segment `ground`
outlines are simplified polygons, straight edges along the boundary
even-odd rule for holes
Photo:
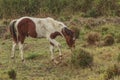
[[[10,56],[12,44],[12,38],[4,40],[1,37],[0,42],[0,80],[10,80],[8,73],[11,69],[14,69],[16,71],[17,75],[16,80],[104,80],[104,78],[105,70],[112,65],[116,64],[119,65],[120,65],[120,64],[117,60],[118,55],[120,50],[120,43],[115,42],[113,45],[109,46],[101,46],[87,45],[87,47],[83,47],[83,45],[85,45],[87,43],[84,37],[85,37],[85,35],[91,31],[97,31],[101,33],[104,38],[103,34],[110,33],[108,32],[105,33],[101,32],[101,27],[99,27],[95,29],[90,30],[92,29],[81,28],[79,37],[76,41],[76,49],[77,49],[81,48],[90,52],[94,59],[93,61],[93,65],[90,67],[84,68],[84,69],[78,66],[74,66],[71,62],[71,54],[73,54],[67,45],[64,38],[60,37],[57,38],[57,42],[58,40],[62,45],[62,52],[63,56],[62,60],[60,64],[56,65],[52,62],[50,58],[49,43],[46,39],[40,39],[26,38],[24,46],[24,51],[25,61],[24,63],[21,61],[18,47],[16,49],[16,55],[15,59],[11,59]],[[111,25],[103,25],[106,27],[110,26],[111,29],[112,27],[113,32],[117,31],[119,32],[120,28],[120,26],[113,25],[109,24]],[[119,76],[115,76],[111,79],[109,80],[120,80],[120,76],[118,75]],[[58,55],[58,51],[56,48],[55,52],[55,56],[57,60]],[[115,36],[118,33],[116,32]],[[118,37],[120,37],[119,34]]]

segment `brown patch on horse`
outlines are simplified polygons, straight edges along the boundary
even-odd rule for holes
[[[62,30],[62,34],[63,34],[69,47],[75,47],[75,46],[74,43],[75,45],[75,40],[73,40],[74,36],[74,32],[73,31],[66,28],[63,28]]]
[[[60,33],[56,31],[57,32],[55,32],[51,34],[50,33],[50,38],[53,39],[54,39],[58,36],[62,36],[61,35]]]
[[[34,38],[38,37],[37,36],[35,24],[32,20],[28,18],[25,18],[21,20],[18,24],[18,34],[19,32],[18,40],[19,38],[21,42],[22,40],[22,44],[23,43],[26,36],[30,36]]]
[[[54,39],[58,36],[62,36],[61,35],[60,33],[56,31],[56,32],[50,34],[50,38],[53,39]],[[54,45],[51,41],[50,44],[54,46]]]

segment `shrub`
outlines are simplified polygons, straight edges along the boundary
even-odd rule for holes
[[[74,51],[74,52],[71,57],[71,62],[72,64],[77,65],[83,68],[91,66],[91,65],[93,62],[93,56],[90,55],[90,53],[82,49],[81,49]]]
[[[107,46],[113,45],[113,44],[115,41],[113,36],[109,34],[105,36],[104,41],[104,45]]]
[[[120,54],[119,52],[117,59],[118,62],[120,62]]]
[[[116,42],[119,43],[120,43],[120,36],[118,36]],[[119,33],[119,35],[120,35],[120,34]]]
[[[102,27],[102,32],[105,32],[109,30],[109,28],[105,26],[106,27]]]
[[[75,32],[75,37],[78,39],[79,38],[80,30],[76,27],[70,27],[72,28],[69,28]]]
[[[99,41],[100,41],[100,34],[96,32],[90,32],[89,34],[88,32],[87,39],[88,44],[94,44]]]
[[[12,70],[8,71],[9,78],[15,80],[16,78],[17,73],[16,73],[14,69],[10,69]]]
[[[98,15],[98,14],[95,8],[88,10],[86,16],[87,17],[97,17]]]
[[[120,75],[120,68],[115,64],[111,66],[105,71],[104,79],[105,77],[105,80],[108,80],[114,77],[115,76]]]

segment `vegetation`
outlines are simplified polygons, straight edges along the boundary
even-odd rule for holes
[[[79,38],[80,30],[76,27],[72,27],[70,28],[74,33],[75,31],[75,36],[77,40]]]
[[[61,43],[62,47],[62,51],[63,57],[59,64],[58,65],[54,65],[50,58],[49,45],[48,47],[49,42],[45,39],[40,39],[26,38],[24,47],[24,51],[25,63],[22,63],[20,57],[18,48],[17,46],[16,50],[15,60],[10,59],[11,48],[12,44],[12,40],[13,39],[9,38],[5,40],[4,41],[1,37],[0,40],[0,80],[10,80],[10,78],[8,72],[14,70],[16,74],[16,80],[31,80],[29,79],[38,80],[99,80],[112,79],[119,80],[120,78],[119,74],[115,72],[114,73],[115,68],[114,67],[111,69],[112,65],[111,67],[111,64],[116,64],[118,72],[120,68],[119,67],[120,63],[119,62],[119,57],[120,43],[116,43],[116,39],[119,37],[118,34],[120,29],[119,25],[110,24],[106,24],[104,25],[90,29],[86,27],[78,27],[79,30],[80,28],[80,35],[78,39],[76,41],[76,46],[75,51],[71,52],[69,48],[68,50],[66,43],[64,39],[60,37],[57,37],[57,41],[58,41]],[[97,32],[100,34],[101,34],[100,40],[104,40],[105,35],[110,34],[114,35],[115,42],[113,45],[109,46],[92,46],[90,45],[86,47],[81,47],[88,42],[84,39],[85,35],[90,33],[91,32]],[[55,57],[57,60],[59,54],[57,49],[55,49]],[[107,27],[108,29],[107,30],[103,30],[103,26],[105,28]],[[113,77],[109,77],[110,74]],[[110,65],[110,69],[108,69],[109,67]],[[79,24],[77,23],[76,23],[77,25]]]
[[[0,80],[55,80],[120,80],[120,25],[120,0],[0,0]],[[15,59],[11,59],[10,56],[12,45],[12,40],[10,34],[6,29],[6,28],[11,20],[17,18],[23,16],[46,17],[50,16],[54,17],[54,18],[63,22],[70,28],[75,31],[76,38],[76,45],[75,50],[71,51],[68,47],[65,41],[61,36],[56,38],[56,40],[60,42],[62,46],[62,52],[63,56],[61,61],[58,57],[59,53],[57,49],[54,50],[55,52],[54,56],[57,61],[59,61],[59,64],[55,65],[51,60],[49,52],[49,42],[45,39],[35,39],[28,37],[26,38],[24,48],[24,52],[25,62],[23,63],[20,58],[18,45],[15,53]],[[100,46],[95,46],[99,44]],[[108,46],[103,46],[106,45]]]
[[[100,34],[96,32],[90,32],[89,34],[88,32],[87,39],[87,43],[90,44],[95,45],[99,40],[100,42]]]
[[[49,15],[67,15],[71,13],[72,14],[77,14],[75,13],[82,14],[81,16],[84,17],[90,17],[107,16],[120,16],[119,11],[120,13],[119,7],[120,9],[120,1],[118,0],[75,0],[77,1],[69,0],[43,0],[45,1],[41,0],[35,0],[37,1],[31,0],[0,0],[0,18],[13,18],[21,16],[29,15],[30,16],[40,15],[44,16]]]
[[[115,64],[111,66],[105,71],[105,77],[104,75],[105,79],[106,80],[108,80],[118,75],[120,75],[120,67],[119,67]]]
[[[113,45],[114,41],[115,43],[113,36],[108,34],[108,35],[105,36],[104,41],[104,45],[107,46]]]
[[[72,64],[79,66],[83,68],[88,67],[90,67],[93,62],[93,58],[91,54],[88,52],[82,49],[80,49],[78,50],[73,52],[72,57],[71,55],[71,60]]]
[[[118,62],[120,62],[120,54],[119,52],[117,59]]]
[[[8,71],[8,74],[10,79],[15,80],[16,78],[16,73],[14,69],[10,69],[12,70]]]

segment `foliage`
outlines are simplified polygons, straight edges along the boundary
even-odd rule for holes
[[[120,54],[119,52],[117,59],[118,62],[120,62]]]
[[[13,80],[17,79],[16,78],[16,74],[17,75],[15,70],[14,69],[10,69],[12,70],[8,71],[9,78]]]
[[[105,36],[104,41],[104,45],[107,46],[112,45],[115,41],[113,36],[109,34]]]
[[[120,16],[119,11],[120,13],[119,7],[120,9],[120,3],[119,5],[120,1],[118,0],[75,0],[77,1],[71,0],[43,0],[45,1],[41,0],[34,0],[36,1],[32,0],[0,0],[0,18],[11,18],[15,17],[28,15],[31,16],[40,15],[44,14],[44,15],[48,14],[55,15],[59,15],[67,13],[71,14],[78,13],[85,13],[85,15],[83,16],[89,17],[106,16]]]
[[[78,65],[83,68],[91,66],[91,65],[93,62],[93,56],[88,52],[82,49],[81,49],[74,51],[71,57],[71,60],[72,64],[77,65]]]
[[[80,30],[76,27],[70,27],[72,28],[69,28],[75,32],[75,37],[78,39],[79,38]]]
[[[119,67],[115,64],[111,66],[105,71],[105,77],[104,75],[105,80],[108,80],[114,77],[115,76],[120,75],[120,67]]]
[[[89,34],[88,32],[87,38],[87,42],[90,44],[96,44],[96,42],[100,41],[100,34],[97,32],[90,32]]]

